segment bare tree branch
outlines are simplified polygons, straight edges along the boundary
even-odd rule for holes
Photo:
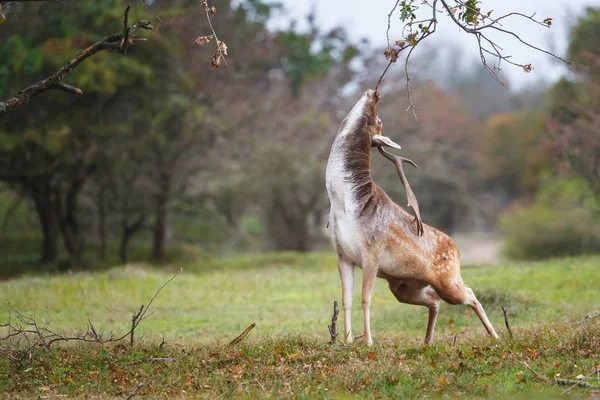
[[[14,97],[0,102],[0,115],[4,114],[10,109],[26,104],[34,97],[42,93],[51,89],[56,89],[79,95],[83,94],[82,90],[63,82],[67,75],[73,71],[76,67],[88,58],[101,51],[106,50],[118,51],[125,54],[128,45],[132,44],[135,40],[143,40],[131,34],[138,28],[149,30],[154,29],[149,21],[139,20],[129,27],[127,23],[130,6],[129,4],[125,10],[124,23],[124,33],[112,35],[103,40],[95,43],[82,51],[55,73],[51,76],[21,91]]]
[[[214,53],[211,59],[211,69],[214,70],[220,67],[221,60],[227,65],[225,57],[227,54],[227,46],[224,41],[219,40],[214,29],[212,25],[211,19],[211,15],[214,15],[216,13],[216,9],[213,5],[212,7],[208,5],[208,0],[201,0],[200,4],[205,10],[207,20],[212,33],[211,35],[199,37],[196,39],[196,43],[199,47],[208,44],[214,37],[217,48],[217,52]]]
[[[386,36],[388,43],[388,47],[384,53],[389,62],[380,77],[375,88],[375,92],[376,98],[379,98],[379,87],[383,78],[387,72],[392,63],[395,63],[399,57],[400,52],[411,46],[411,48],[405,61],[405,72],[407,80],[407,87],[409,102],[409,107],[406,111],[412,108],[415,119],[417,118],[414,105],[412,101],[409,85],[410,78],[408,72],[408,63],[411,55],[415,47],[423,40],[435,32],[437,25],[436,10],[437,12],[436,5],[438,0],[434,0],[432,7],[432,18],[425,20],[412,22],[406,25],[403,30],[403,35],[405,32],[407,27],[412,30],[412,24],[421,24],[425,22],[429,22],[428,26],[421,29],[421,35],[417,39],[417,32],[405,35],[405,41],[396,41],[395,44],[400,48],[393,48],[389,43],[389,39],[390,19],[392,14],[399,4],[398,0],[388,16],[388,27],[386,32]]]
[[[118,337],[111,335],[106,339],[99,334],[89,319],[85,333],[70,337],[64,336],[49,329],[51,320],[47,317],[43,326],[37,322],[35,314],[31,317],[25,315],[13,307],[7,299],[9,310],[9,322],[5,324],[0,324],[0,328],[9,328],[6,336],[0,337],[0,355],[8,358],[11,363],[21,369],[32,361],[32,353],[35,348],[44,347],[52,353],[52,344],[59,342],[68,342],[73,341],[104,344],[121,341],[129,336],[131,345],[133,345],[133,334],[140,322],[149,316],[147,312],[151,305],[163,288],[177,276],[173,276],[158,289],[150,300],[147,305],[142,305],[132,318],[132,325],[128,332]],[[18,322],[14,323],[10,320],[10,316],[12,312],[16,313]]]
[[[146,10],[148,12],[152,15],[166,28],[167,28],[167,26],[163,20],[152,10],[144,0],[139,0],[139,1]]]
[[[391,47],[389,39],[389,31],[391,27],[391,17],[393,13],[396,9],[400,1],[401,0],[397,0],[394,6],[388,15],[388,23],[387,27],[386,34],[387,43],[388,47]]]
[[[553,19],[548,18],[543,21],[535,20],[535,14],[529,15],[517,12],[511,12],[494,19],[490,17],[491,11],[486,14],[482,14],[479,8],[473,6],[462,0],[454,0],[455,5],[451,6],[448,0],[433,0],[432,4],[425,0],[420,3],[431,7],[432,13],[431,19],[416,20],[414,12],[418,7],[411,2],[403,2],[400,9],[402,21],[406,21],[403,30],[403,35],[408,42],[407,46],[404,41],[396,41],[396,48],[390,44],[389,32],[391,27],[391,17],[398,8],[400,1],[396,0],[392,9],[387,16],[388,24],[386,32],[387,47],[385,55],[389,62],[380,77],[375,88],[376,95],[379,96],[379,88],[382,80],[392,63],[396,62],[400,53],[408,47],[411,47],[404,64],[409,104],[407,111],[412,109],[415,119],[417,118],[415,110],[417,109],[412,101],[409,84],[410,78],[408,71],[408,62],[415,47],[424,39],[433,33],[437,25],[436,13],[445,10],[450,19],[463,31],[476,37],[480,58],[484,67],[502,86],[507,87],[499,76],[500,66],[503,61],[521,68],[526,72],[531,72],[533,68],[531,64],[522,64],[511,60],[511,56],[505,54],[503,49],[484,33],[488,31],[496,31],[514,38],[527,47],[551,56],[566,63],[573,64],[571,61],[532,44],[514,32],[503,28],[502,22],[512,17],[526,19],[538,25],[549,28]],[[454,15],[458,9],[469,11],[469,17]],[[490,65],[486,57],[494,57],[498,61]],[[412,32],[413,25],[418,25],[421,30]],[[437,10],[438,1],[442,4],[443,10]],[[407,29],[412,33],[406,37],[405,33]],[[422,24],[429,23],[427,27]]]

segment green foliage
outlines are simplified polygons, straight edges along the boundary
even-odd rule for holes
[[[415,0],[402,0],[400,4],[400,19],[402,22],[411,21],[415,20],[416,18],[415,12],[418,8],[419,7],[414,5]]]
[[[543,146],[546,134],[543,123],[541,118],[534,116],[517,113],[495,114],[488,121],[478,139],[480,173],[482,177],[501,187],[513,196],[523,195],[530,196],[535,192],[543,175],[549,168],[549,156],[547,150]]]
[[[459,6],[460,10],[459,14],[459,18],[465,22],[469,25],[477,25],[480,14],[480,9],[478,6],[479,0],[468,0],[464,2],[464,6]]]
[[[597,75],[597,66],[597,58],[600,53],[600,9],[588,7],[584,16],[572,28],[570,34],[570,40],[568,50],[568,57],[579,67],[578,70],[582,70],[592,74],[590,75]]]
[[[554,182],[548,183],[540,189],[532,206],[518,208],[505,215],[501,219],[501,225],[506,237],[506,244],[505,251],[507,256],[517,259],[537,259],[600,252],[600,209],[588,186],[580,180],[561,180]]]
[[[550,115],[562,124],[567,124],[572,122],[577,118],[577,114],[573,111],[573,106],[577,104],[581,96],[579,84],[565,78],[563,78],[554,84],[550,94],[551,102]]]
[[[0,47],[0,59],[5,60],[0,66],[0,98],[9,95],[5,88],[9,87],[9,83],[18,75],[22,74],[26,76],[31,76],[39,71],[42,65],[42,55],[38,49],[31,49],[31,43],[24,37],[15,35],[9,37]]]
[[[335,28],[329,32],[322,32],[314,25],[314,21],[309,19],[311,24],[310,32],[306,33],[297,32],[294,22],[287,31],[279,32],[276,37],[276,42],[281,48],[282,53],[280,58],[277,62],[283,69],[289,77],[292,91],[297,95],[305,81],[325,76],[333,67],[339,64],[348,64],[358,53],[357,47],[347,41],[346,31],[341,28]]]

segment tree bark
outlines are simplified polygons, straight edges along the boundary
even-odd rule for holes
[[[119,250],[120,258],[120,259],[123,264],[127,263],[128,259],[128,246],[130,238],[131,235],[129,234],[127,230],[123,230],[121,237]]]
[[[34,201],[39,220],[42,233],[42,240],[40,254],[40,262],[44,264],[55,264],[58,260],[58,252],[59,222],[58,209],[56,200],[47,186],[43,185],[42,187],[38,187],[33,189],[31,194]]]
[[[98,233],[100,244],[100,249],[99,253],[100,259],[104,261],[106,258],[107,241],[106,234],[106,209],[105,188],[101,187],[98,194]]]
[[[308,223],[309,210],[296,204],[292,207],[285,201],[278,191],[273,192],[270,210],[267,215],[267,227],[274,249],[278,251],[284,251],[289,250],[303,252],[309,251],[311,247],[311,242],[310,231]]]
[[[119,252],[122,263],[127,263],[128,259],[129,242],[133,235],[144,228],[146,216],[144,215],[140,215],[137,220],[130,224],[129,223],[127,216],[125,216],[122,222],[122,232],[121,236]]]
[[[65,196],[64,205],[59,200],[60,210],[60,226],[65,246],[69,253],[72,265],[77,266],[82,265],[85,246],[85,239],[80,227],[77,214],[78,206],[78,201],[79,195],[84,184],[94,166],[90,165],[82,168],[72,180],[69,185]]]
[[[164,260],[165,256],[166,232],[167,206],[167,199],[164,193],[161,193],[157,199],[155,213],[155,221],[153,229],[153,242],[152,257],[156,260]]]

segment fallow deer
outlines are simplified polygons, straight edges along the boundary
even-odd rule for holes
[[[339,273],[342,285],[342,301],[344,313],[344,331],[346,342],[352,342],[351,317],[355,266],[362,268],[362,304],[364,319],[364,338],[369,346],[373,342],[370,327],[370,305],[376,276],[387,280],[391,291],[399,302],[428,307],[429,313],[425,343],[431,343],[439,307],[440,298],[451,304],[465,304],[473,309],[490,335],[499,338],[470,287],[465,286],[460,274],[459,253],[455,244],[449,236],[435,228],[422,223],[416,200],[404,175],[401,163],[412,161],[387,153],[382,147],[401,148],[387,137],[381,135],[382,123],[377,114],[378,93],[368,89],[343,121],[331,149],[326,171],[326,186],[330,202],[329,227],[332,243],[337,253]],[[370,167],[370,150],[377,146],[381,154],[395,163],[406,190],[409,201],[415,212],[416,218],[393,202],[384,191],[372,181]]]

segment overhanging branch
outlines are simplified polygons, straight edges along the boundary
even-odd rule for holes
[[[412,110],[416,120],[415,107],[412,102],[409,84],[408,62],[413,51],[420,42],[435,32],[438,22],[436,13],[445,11],[452,21],[464,32],[474,36],[477,41],[481,62],[484,67],[502,86],[506,87],[499,76],[500,66],[503,61],[511,65],[520,67],[527,73],[531,72],[533,68],[531,64],[519,63],[512,60],[507,53],[485,33],[495,31],[515,39],[525,46],[572,65],[572,62],[549,51],[541,48],[529,42],[516,33],[504,28],[501,23],[512,17],[526,19],[538,25],[548,28],[552,25],[552,18],[547,18],[542,21],[534,19],[535,15],[528,15],[517,12],[511,12],[496,18],[490,16],[492,12],[483,13],[475,2],[456,0],[450,5],[450,0],[433,0],[431,4],[428,0],[422,0],[421,4],[428,5],[432,9],[431,18],[417,21],[415,12],[419,7],[414,4],[414,0],[409,2],[401,2],[396,0],[391,11],[387,16],[388,23],[386,33],[387,47],[384,54],[389,62],[380,77],[375,88],[376,95],[379,96],[379,88],[383,78],[392,64],[397,61],[401,52],[410,47],[409,51],[404,63],[409,103],[407,110]],[[402,35],[404,40],[396,40],[394,44],[390,44],[389,31],[391,27],[391,18],[394,12],[399,9],[401,14],[401,20],[405,23]],[[487,57],[493,57],[496,62],[488,63]],[[437,9],[437,2],[442,4],[442,9]]]
[[[111,50],[120,52],[125,54],[128,46],[133,44],[137,40],[144,40],[132,34],[139,28],[147,30],[154,29],[149,21],[139,20],[132,25],[128,27],[128,15],[130,8],[129,4],[125,10],[124,23],[124,32],[119,34],[112,35],[99,42],[93,44],[82,51],[51,76],[28,87],[20,92],[14,97],[0,102],[0,116],[4,114],[10,109],[26,104],[34,97],[42,93],[51,89],[56,89],[79,95],[83,94],[82,90],[76,87],[66,84],[63,80],[80,64],[88,58],[99,52],[106,50]]]

